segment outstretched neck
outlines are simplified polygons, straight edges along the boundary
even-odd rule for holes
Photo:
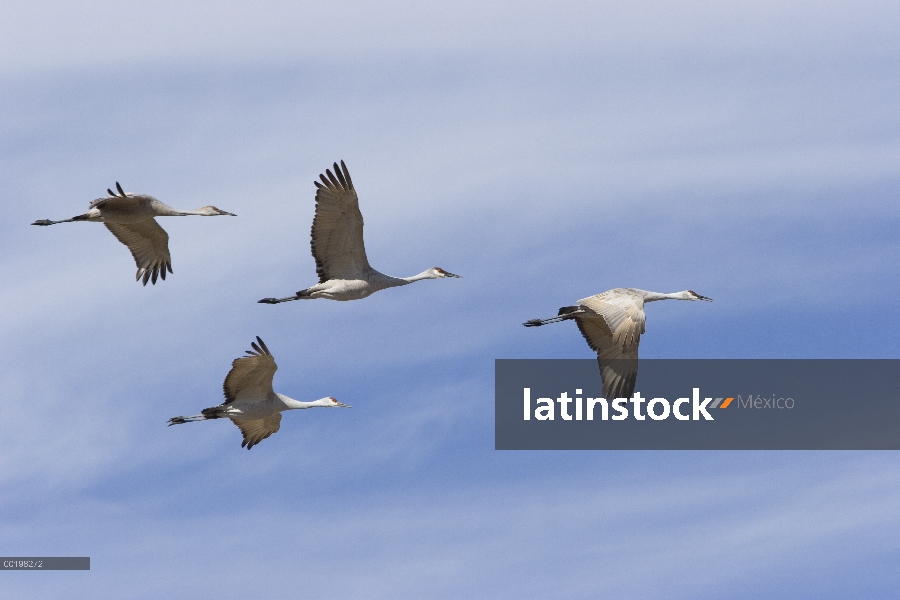
[[[372,270],[370,276],[370,281],[380,289],[391,287],[401,286],[421,280],[451,277],[457,278],[458,276],[447,272],[437,267],[426,270],[416,275],[402,278],[398,278],[382,274],[376,271]]]
[[[189,216],[193,215],[200,216],[215,216],[221,214],[212,208],[214,207],[207,206],[192,210],[184,210],[176,209],[154,198],[152,200],[153,211],[156,216]]]
[[[401,278],[397,278],[385,276],[389,281],[385,281],[386,287],[399,286],[426,279],[453,278],[459,278],[459,276],[448,272],[438,267],[433,267],[413,276]]]
[[[431,269],[429,269],[411,277],[399,278],[400,283],[395,284],[397,285],[403,285],[414,282],[427,279],[431,279],[435,278],[435,277]]]
[[[200,216],[212,216],[213,214],[208,209],[182,210],[175,209],[167,206],[160,216],[189,216],[193,215]]]
[[[642,290],[644,303],[654,301],[670,299],[681,300],[690,299],[686,292],[665,293],[651,292]]]
[[[281,394],[276,393],[276,395],[285,406],[285,410],[296,409],[305,409],[315,407],[327,406],[330,400],[327,398],[320,399],[315,401],[307,402],[299,401]]]

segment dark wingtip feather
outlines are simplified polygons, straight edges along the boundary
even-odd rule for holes
[[[122,197],[125,197],[126,195],[118,181],[116,183],[116,187]]]
[[[335,173],[343,188],[348,189],[349,187],[343,173],[341,169],[336,162],[334,165]],[[343,166],[343,161],[341,161],[341,166]]]
[[[107,193],[108,191],[109,196],[115,197],[116,195],[117,194],[113,193],[111,189],[107,188]]]
[[[271,355],[271,353],[264,342],[263,341],[259,336],[256,336],[256,338],[259,343],[259,344],[266,355]]]
[[[354,189],[353,183],[348,170],[343,160],[341,162],[341,166],[348,184],[349,189],[352,190]]]
[[[326,169],[326,174],[331,182],[333,188],[337,188],[341,187],[339,182],[331,170]],[[337,170],[337,166],[335,162],[334,168]]]

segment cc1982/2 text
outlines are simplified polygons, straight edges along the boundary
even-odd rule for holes
[[[34,561],[26,560],[8,560],[3,562],[3,568],[42,568],[43,561],[39,560]]]

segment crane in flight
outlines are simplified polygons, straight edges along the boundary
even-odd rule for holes
[[[660,293],[631,288],[616,288],[578,301],[576,306],[561,307],[557,316],[546,319],[533,319],[523,323],[528,328],[573,319],[590,347],[597,354],[603,387],[603,397],[609,399],[630,398],[634,392],[638,366],[638,347],[641,335],[645,330],[645,320],[644,303],[668,299],[696,301],[713,301],[690,290],[672,293]]]
[[[265,343],[257,335],[256,342],[251,343],[253,350],[246,351],[247,356],[235,359],[223,385],[225,402],[219,406],[203,409],[200,415],[172,417],[168,422],[169,426],[183,423],[228,417],[243,433],[242,447],[250,448],[279,431],[282,411],[320,407],[351,407],[330,397],[308,402],[302,402],[273,391],[272,382],[277,366]]]
[[[143,278],[143,286],[150,281],[155,285],[158,276],[165,280],[167,271],[172,274],[171,260],[168,248],[168,234],[153,218],[160,216],[186,216],[193,215],[206,216],[235,215],[212,206],[206,206],[196,210],[177,210],[148,195],[124,192],[120,184],[116,182],[117,194],[108,188],[109,196],[91,201],[89,212],[65,220],[53,221],[45,219],[36,221],[31,225],[47,226],[60,223],[81,221],[102,222],[111,233],[122,243],[128,247],[135,261],[137,268],[136,280]]]
[[[402,286],[425,279],[456,278],[460,277],[436,266],[411,277],[399,278],[383,274],[370,266],[365,251],[363,233],[363,218],[358,205],[358,197],[345,164],[341,160],[340,167],[334,162],[334,173],[327,169],[325,173],[320,175],[321,183],[317,181],[316,208],[311,234],[311,246],[320,282],[289,297],[260,299],[259,303],[275,304],[295,300],[323,298],[342,301],[361,299],[386,288]]]

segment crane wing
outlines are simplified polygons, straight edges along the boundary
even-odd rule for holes
[[[614,336],[605,320],[598,316],[577,316],[575,319],[579,329],[591,348],[597,353],[603,386],[603,397],[608,399],[632,397],[638,369],[638,343],[624,345],[614,342]]]
[[[226,405],[237,400],[256,400],[263,401],[275,394],[272,385],[273,377],[277,369],[274,359],[263,341],[257,336],[256,341],[251,344],[253,350],[246,351],[248,355],[234,360],[230,371],[224,380],[223,389],[226,401],[222,404]]]
[[[118,240],[129,248],[138,269],[136,279],[142,279],[145,286],[150,279],[154,285],[159,275],[165,281],[166,271],[172,273],[171,260],[168,248],[168,235],[160,225],[152,218],[130,223],[104,222],[105,226]]]
[[[242,447],[246,447],[248,450],[261,441],[267,438],[279,430],[282,417],[280,413],[276,413],[268,417],[260,419],[240,419],[231,417],[232,422],[240,429],[243,435]]]
[[[603,383],[603,396],[608,399],[632,397],[634,390],[638,367],[638,349],[641,335],[645,330],[645,316],[642,297],[619,290],[613,290],[580,300],[577,303],[590,311],[578,314],[576,319],[579,329],[591,348],[597,353],[599,366]]]
[[[626,290],[616,289],[579,300],[578,304],[601,316],[608,326],[614,343],[626,347],[639,344],[640,335],[645,332],[645,315],[643,307],[643,298]]]
[[[316,195],[316,210],[311,232],[311,246],[320,283],[333,279],[359,279],[371,268],[368,262],[364,246],[363,231],[363,220],[358,204],[358,198],[348,171],[343,161],[339,165],[334,164],[334,174],[329,169],[320,178],[322,182],[314,182],[318,189]]]
[[[111,211],[119,212],[123,214],[135,214],[147,202],[142,198],[131,196],[125,196],[109,195],[111,196],[96,199],[90,202],[90,208],[102,208]]]

